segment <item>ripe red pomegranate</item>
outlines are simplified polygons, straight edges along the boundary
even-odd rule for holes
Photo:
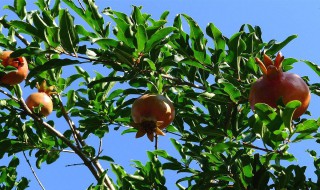
[[[4,51],[0,54],[0,58],[2,61],[2,65],[6,67],[6,66],[10,66],[9,65],[14,67],[17,68],[17,71],[14,71],[4,75],[0,78],[0,82],[4,84],[11,85],[15,85],[20,83],[25,80],[28,74],[28,65],[26,59],[23,57],[14,58],[10,58],[10,53],[11,55],[12,51]]]
[[[253,111],[255,103],[265,103],[272,107],[277,108],[277,102],[282,98],[283,103],[286,104],[293,100],[298,100],[301,102],[301,106],[296,109],[293,115],[293,120],[299,117],[307,110],[310,100],[310,92],[308,87],[301,77],[295,74],[291,73],[283,72],[281,68],[284,58],[280,52],[279,52],[275,59],[274,63],[270,57],[264,54],[264,59],[263,63],[258,57],[256,60],[264,75],[260,78],[252,85],[249,97],[250,106]]]
[[[26,100],[26,104],[31,111],[34,111],[34,108],[40,107],[40,111],[39,112],[41,116],[48,116],[53,110],[53,103],[50,97],[51,92],[53,88],[51,87],[47,87],[46,85],[46,81],[44,81],[40,87],[37,83],[38,92],[32,94],[28,96],[28,97]]]
[[[132,117],[134,121],[133,126],[138,129],[136,136],[136,138],[143,137],[146,133],[151,142],[154,138],[154,133],[158,135],[165,135],[161,130],[167,127],[173,120],[175,116],[175,109],[171,101],[170,101],[165,97],[161,95],[145,94],[135,100],[132,106],[131,113]]]

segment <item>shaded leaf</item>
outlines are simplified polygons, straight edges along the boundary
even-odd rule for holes
[[[32,78],[34,76],[38,75],[43,72],[51,69],[58,68],[69,65],[73,65],[81,62],[77,61],[79,60],[62,59],[53,59],[48,61],[42,65],[38,66],[31,70],[29,74],[28,75],[28,79]]]

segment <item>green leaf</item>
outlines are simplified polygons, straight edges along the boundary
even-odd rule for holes
[[[62,59],[51,59],[42,65],[38,66],[31,70],[29,74],[28,75],[27,79],[29,79],[33,77],[34,76],[38,75],[43,72],[54,68],[58,68],[69,65],[73,65],[81,62],[77,61],[79,60]]]
[[[87,24],[92,25],[93,29],[99,33],[103,36],[104,32],[103,30],[104,20],[99,10],[97,5],[94,2],[94,0],[83,0],[83,1],[86,5],[86,9],[85,14],[87,23],[88,21],[91,22]]]
[[[10,162],[8,166],[8,167],[12,167],[15,168],[19,165],[20,161],[19,161],[18,157],[14,156]]]
[[[285,72],[293,68],[292,64],[298,62],[298,60],[293,58],[288,58],[284,59],[284,60],[282,64],[283,71]]]
[[[117,26],[115,28],[114,32],[117,37],[120,41],[124,42],[124,44],[131,48],[134,48],[133,35],[133,31],[130,25],[126,21],[119,18],[118,18],[111,16],[112,19],[116,22]]]
[[[76,102],[77,98],[76,94],[74,90],[70,90],[69,92],[68,90],[67,97],[67,106],[66,104],[67,110],[68,110],[74,107],[74,106]]]
[[[98,159],[103,160],[110,162],[114,162],[114,161],[111,157],[107,156],[99,156]]]
[[[180,63],[184,63],[188,65],[192,66],[205,70],[210,71],[210,70],[206,68],[200,63],[196,61],[188,59],[183,59],[185,60],[181,60]]]
[[[137,42],[137,51],[139,52],[143,52],[147,41],[147,34],[144,26],[142,25],[138,25],[136,34],[135,35]]]
[[[75,67],[77,71],[87,83],[89,83],[91,79],[90,80],[90,76],[87,71],[86,71],[82,68],[79,66],[75,66]]]
[[[225,50],[226,43],[225,39],[222,34],[221,32],[214,24],[210,23],[207,27],[206,29],[206,33],[212,38],[213,38],[216,51],[218,49]]]
[[[126,77],[120,76],[112,76],[108,77],[104,77],[100,79],[93,81],[90,83],[89,83],[88,87],[90,87],[90,88],[94,86],[96,84],[107,82],[111,82],[120,81],[120,82],[128,80]]]
[[[165,11],[161,14],[160,19],[161,20],[166,20],[168,15],[169,15],[170,12],[169,11]]]
[[[237,144],[232,142],[226,142],[224,143],[217,143],[212,149],[213,152],[223,152],[230,148],[239,147],[241,146]]]
[[[314,137],[308,133],[303,133],[299,134],[294,140],[291,141],[294,142],[298,142],[302,140],[304,140],[313,139]]]
[[[34,12],[32,15],[33,22],[34,26],[39,30],[37,31],[41,31],[41,33],[39,34],[44,35],[44,31],[47,26],[48,28],[48,26],[41,17],[40,17],[38,12]]]
[[[33,36],[37,36],[39,37],[41,33],[38,29],[31,25],[31,24],[23,22],[24,21],[13,20],[15,21],[11,21],[10,24],[12,26],[15,28],[19,29],[21,33],[29,34],[29,35]],[[41,39],[45,40],[44,38]]]
[[[293,101],[288,102],[286,105],[282,115],[283,115],[283,119],[284,123],[287,128],[291,128],[291,123],[293,114],[296,109],[301,106],[301,102],[297,100],[293,100]]]
[[[47,155],[46,162],[47,164],[51,164],[55,162],[60,156],[60,155],[59,151],[50,151]]]
[[[67,51],[70,53],[75,53],[76,55],[77,50],[77,46],[79,42],[79,38],[76,32],[74,25],[74,19],[72,15],[67,11],[69,10],[64,9],[62,12],[60,19],[60,29],[59,34],[61,41],[62,47]]]
[[[252,169],[253,171],[253,169],[251,164],[249,163],[244,166],[243,167],[243,172],[245,176],[251,178],[249,177],[253,177]]]
[[[319,127],[319,126],[316,120],[310,120],[312,119],[308,120],[307,120],[302,123],[298,124],[296,127],[296,128],[295,132],[298,133],[313,133],[317,132],[317,131]]]
[[[122,183],[122,179],[127,175],[123,168],[120,166],[116,164],[111,163],[111,167],[113,172],[116,176],[118,180],[117,181],[118,185],[121,185]]]
[[[320,66],[310,61],[305,60],[301,60],[308,65],[319,77],[320,75]]]
[[[147,58],[144,58],[144,62],[145,60],[149,65],[152,71],[156,71],[156,67],[155,63],[151,60]]]
[[[204,51],[205,49],[205,44],[204,35],[201,29],[197,23],[189,16],[185,14],[182,14],[183,16],[187,21],[190,27],[190,37],[193,41],[194,45],[193,46],[194,49],[198,51]]]
[[[24,0],[16,0],[14,1],[14,5],[16,12],[16,13],[22,21],[25,17],[27,12],[26,9],[26,1]]]
[[[297,35],[292,35],[288,37],[282,42],[273,44],[266,52],[266,54],[271,55],[273,55],[277,53],[278,52],[289,43],[294,39],[298,37]]]
[[[86,8],[84,11],[83,9],[78,7],[75,5],[73,0],[61,0],[65,3],[71,8],[90,26],[94,29],[94,31],[103,37],[105,37],[103,29],[104,21],[103,17],[102,16],[99,12],[97,5],[95,5],[94,0],[83,0],[83,4],[84,2],[86,6]]]
[[[233,35],[232,36],[229,40],[228,45],[229,49],[233,51],[234,52],[236,56],[238,56],[246,49],[246,45],[244,40],[241,37],[243,33],[244,32],[239,32]]]
[[[86,36],[84,37],[98,38],[98,36],[96,34],[89,31],[83,26],[81,25],[76,25],[75,28],[76,32],[81,35]]]
[[[92,39],[92,42],[97,44],[102,48],[106,50],[111,48],[109,47],[118,47],[120,44],[120,42],[113,39],[107,38],[95,38],[97,39]]]
[[[22,96],[22,90],[19,84],[14,86],[15,92],[15,93],[18,99],[19,97],[19,100]]]
[[[60,7],[60,1],[62,0],[55,0],[55,2],[51,10],[51,14],[53,18],[54,16],[54,18],[58,16],[59,15]]]
[[[176,28],[174,27],[165,27],[167,28],[163,28],[154,33],[148,40],[145,47],[145,52],[149,52],[152,48],[163,40],[172,32],[176,30]]]
[[[137,129],[133,128],[128,128],[130,129],[127,129],[123,131],[122,131],[121,135],[123,135],[129,133],[133,133],[137,132]]]
[[[58,27],[47,27],[46,26],[44,35],[47,42],[51,47],[55,48],[59,46],[60,44],[60,38],[59,34],[60,28]]]
[[[275,113],[275,109],[271,107],[267,104],[263,103],[257,103],[254,105],[254,109],[256,113],[260,116],[267,116],[272,113]]]
[[[137,26],[138,25],[143,25],[141,26],[145,25],[145,19],[142,14],[141,11],[141,9],[142,7],[133,6],[133,10],[134,8],[132,15],[134,20]]]
[[[224,86],[223,90],[229,95],[231,100],[236,103],[238,102],[241,95],[241,94],[240,90],[231,83],[227,82],[223,82],[222,85]]]
[[[7,9],[8,9],[12,11],[17,14],[17,15],[22,21],[25,18],[27,13],[26,8],[26,1],[24,0],[14,0],[14,5],[13,7],[9,5],[6,5],[2,8]]]
[[[174,145],[175,149],[179,152],[180,156],[184,159],[186,159],[186,155],[183,149],[183,146],[176,140],[172,138],[170,140],[173,145]]]

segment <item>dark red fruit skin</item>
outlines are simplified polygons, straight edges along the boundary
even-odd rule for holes
[[[282,72],[281,68],[277,71],[273,70],[269,74],[265,74],[254,83],[251,88],[249,98],[250,105],[252,110],[254,110],[254,105],[257,103],[265,103],[272,107],[277,108],[277,102],[282,98],[283,103],[286,104],[291,101],[295,100],[299,100],[301,102],[301,106],[296,109],[293,115],[293,119],[296,119],[302,115],[308,108],[311,96],[310,93],[309,88],[305,82],[301,77],[296,74],[286,72]],[[282,63],[278,63],[279,67],[281,67],[281,64]]]

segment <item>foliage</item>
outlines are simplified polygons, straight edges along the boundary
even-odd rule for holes
[[[178,14],[169,27],[167,18],[170,12],[165,12],[157,19],[142,11],[142,7],[134,6],[130,15],[107,8],[102,11],[98,9],[93,0],[83,0],[80,6],[71,0],[36,1],[39,10],[26,10],[26,0],[15,0],[13,5],[5,6],[17,15],[18,20],[9,20],[4,14],[0,19],[0,46],[4,49],[14,50],[13,57],[24,56],[28,59],[30,72],[24,86],[1,86],[0,91],[6,98],[0,99],[0,159],[7,155],[13,159],[8,166],[0,166],[0,187],[24,189],[28,186],[27,178],[17,179],[15,173],[20,160],[15,156],[19,152],[30,151],[30,156],[36,157],[36,165],[39,169],[43,163],[52,164],[56,161],[66,148],[72,149],[75,155],[79,156],[97,180],[87,189],[99,189],[106,185],[109,189],[167,189],[165,171],[169,170],[185,174],[175,182],[178,189],[316,189],[320,186],[319,159],[314,151],[310,150],[310,154],[314,159],[318,180],[314,182],[305,178],[306,167],[297,165],[283,166],[284,161],[291,161],[296,158],[288,150],[291,143],[298,143],[310,139],[320,140],[318,129],[320,120],[316,118],[292,120],[292,113],[301,104],[297,100],[274,109],[265,104],[256,104],[256,113],[251,113],[248,101],[248,96],[251,84],[262,75],[253,59],[264,52],[272,57],[297,36],[293,35],[280,42],[273,40],[264,43],[261,29],[247,24],[241,26],[239,31],[229,37],[225,36],[213,23],[209,23],[204,32],[191,17],[185,14]],[[136,171],[131,174],[107,155],[101,155],[100,148],[85,143],[90,134],[100,139],[115,133],[129,134],[137,130],[131,127],[130,107],[137,96],[148,92],[163,94],[173,102],[176,109],[176,116],[171,126],[164,131],[176,135],[170,140],[180,157],[171,157],[166,150],[159,149],[147,152],[149,161],[145,164],[138,160],[133,161]],[[31,89],[44,80],[56,87],[57,94],[53,95],[55,118],[64,118],[71,128],[61,132],[54,128],[56,120],[42,119],[28,110],[22,97],[24,89]],[[285,71],[292,69],[297,59],[287,57],[282,65]],[[319,84],[308,84],[312,93],[319,96]],[[317,65],[309,61],[303,61],[319,75],[320,71]],[[101,160],[110,162],[111,171],[104,170],[100,164]],[[100,72],[90,72],[88,65],[98,67]],[[108,174],[112,171],[117,176],[112,180]],[[1,73],[10,72],[1,66]],[[75,68],[74,72],[66,72],[71,68]]]

